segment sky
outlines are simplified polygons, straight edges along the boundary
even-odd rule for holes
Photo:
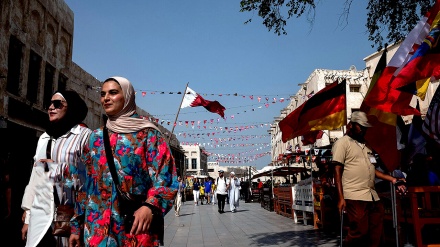
[[[309,23],[305,17],[289,19],[286,30],[289,34],[278,36],[266,28],[257,13],[240,12],[240,1],[187,0],[156,1],[134,0],[127,1],[105,0],[88,1],[84,0],[66,0],[74,15],[73,61],[100,81],[112,76],[122,76],[131,81],[136,91],[137,105],[158,119],[163,126],[171,130],[182,99],[182,95],[187,85],[207,100],[217,100],[226,108],[224,120],[217,114],[206,111],[203,107],[181,108],[174,133],[182,144],[201,144],[210,155],[208,161],[220,160],[220,165],[235,166],[256,166],[258,170],[271,163],[269,129],[275,118],[280,116],[280,111],[288,105],[289,97],[298,91],[298,84],[304,83],[315,69],[348,70],[353,64],[359,71],[365,68],[364,58],[376,51],[368,39],[366,26],[366,1],[356,1],[352,6],[346,23],[340,24],[344,1],[318,1],[314,23]],[[253,22],[244,24],[251,17]]]

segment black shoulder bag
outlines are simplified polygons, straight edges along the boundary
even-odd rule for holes
[[[53,186],[53,191],[55,206],[54,214],[53,219],[53,223],[52,235],[60,237],[69,237],[71,233],[70,221],[74,214],[74,209],[72,205],[64,205],[60,199],[58,195],[56,185]],[[52,138],[50,138],[47,145],[46,152],[46,158],[51,160],[51,152]],[[49,172],[49,168],[47,162],[45,164],[45,172]]]
[[[161,245],[163,245],[164,227],[164,220],[161,211],[156,207],[150,204],[145,202],[147,196],[143,195],[134,195],[123,191],[120,184],[116,171],[113,154],[110,145],[108,130],[104,125],[103,132],[103,136],[106,155],[107,161],[112,178],[116,188],[119,199],[121,215],[123,216],[124,222],[125,232],[130,233],[132,226],[134,222],[134,212],[144,205],[150,208],[153,214],[153,218],[149,230],[152,234],[156,234],[158,237]]]

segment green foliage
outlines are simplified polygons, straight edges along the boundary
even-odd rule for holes
[[[414,27],[418,21],[429,9],[435,2],[435,0],[369,0],[367,10],[368,9],[366,27],[369,35],[368,38],[372,43],[372,47],[382,48],[385,43],[394,43],[403,39]],[[306,13],[310,22],[313,22],[315,11],[317,1],[313,0],[240,0],[241,12],[258,12],[258,16],[263,19],[263,24],[271,31],[278,35],[287,35],[285,28],[287,24],[287,20],[294,16],[298,18],[302,16]],[[345,0],[342,16],[347,18],[352,4],[354,0]],[[252,18],[244,22],[248,23],[252,21]],[[282,16],[286,13],[286,17]]]

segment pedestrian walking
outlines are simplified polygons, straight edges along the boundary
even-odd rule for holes
[[[133,86],[125,77],[111,77],[104,81],[101,90],[101,105],[108,118],[104,126],[93,131],[81,157],[86,166],[86,180],[83,189],[78,196],[74,216],[71,221],[72,227],[72,234],[70,238],[70,246],[106,246],[110,247],[123,246],[156,246],[163,244],[164,224],[163,217],[173,207],[172,200],[177,192],[178,186],[175,162],[166,138],[155,124],[142,118],[136,113],[135,92]],[[132,207],[127,206],[130,202],[134,202]]]
[[[263,182],[259,179],[257,179],[259,195],[258,198],[258,202],[260,202],[260,204],[263,200],[263,192],[264,186]]]
[[[243,194],[244,201],[247,203],[249,202],[249,180],[246,180],[242,182],[240,186],[241,186],[241,191]]]
[[[80,159],[83,148],[85,146],[92,131],[81,124],[88,112],[87,105],[75,91],[61,91],[53,94],[47,110],[49,121],[49,125],[45,132],[39,138],[34,159],[34,163],[29,183],[26,187],[21,206],[24,211],[24,224],[22,230],[22,237],[26,242],[26,247],[42,246],[47,247],[64,245],[68,246],[68,239],[66,238],[56,240],[52,233],[52,226],[55,207],[56,203],[73,205],[74,201],[75,193],[74,189],[78,189],[77,185],[78,177],[77,169],[83,166]]]
[[[198,182],[198,178],[194,178],[193,185],[193,189],[194,205],[197,206],[198,206],[198,202],[200,195],[200,183]]]
[[[200,187],[199,194],[201,205],[205,204],[203,203],[205,198],[205,193],[204,184],[202,180],[200,183]]]
[[[224,172],[223,170],[219,170],[218,173],[219,173],[219,177],[217,179],[216,184],[217,190],[216,190],[218,206],[218,212],[220,213],[224,213],[225,199],[226,199],[227,191],[227,186],[226,179],[224,176]]]
[[[211,199],[212,205],[216,204],[216,191],[217,187],[213,178],[211,178],[211,184],[212,182],[211,191]]]
[[[352,112],[351,119],[347,126],[347,134],[336,141],[332,149],[333,157],[333,165],[335,165],[335,181],[339,196],[338,209],[341,214],[346,211],[348,219],[349,228],[348,233],[344,241],[343,246],[379,246],[381,243],[381,238],[383,231],[383,226],[384,208],[375,189],[374,184],[375,178],[386,180],[395,184],[399,179],[383,173],[375,169],[376,160],[372,151],[365,143],[364,137],[368,127],[372,127],[369,122],[365,113],[360,111]],[[399,191],[406,191],[405,186],[399,186]]]
[[[211,204],[211,194],[212,186],[212,182],[211,178],[207,178],[207,179],[204,184],[204,187],[205,197],[207,201],[206,200],[206,204]]]
[[[229,181],[228,179],[227,184],[229,192],[229,206],[232,213],[234,213],[236,212],[238,207],[239,207],[240,192],[240,180],[235,176],[235,172],[232,172],[231,171]]]
[[[185,184],[182,181],[181,177],[179,175],[177,180],[178,182],[178,191],[175,198],[175,216],[179,217],[180,215],[180,211],[182,203],[183,193],[185,188]]]

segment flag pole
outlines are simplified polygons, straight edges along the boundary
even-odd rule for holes
[[[347,107],[347,92],[346,90],[345,92],[345,113],[346,111],[344,118],[345,116],[345,126],[342,126],[342,132],[344,136],[345,134],[345,128],[343,127],[346,127],[348,122],[347,115],[348,114]],[[347,83],[346,80],[347,79],[345,79],[341,82],[342,84],[342,82]],[[345,91],[346,89],[346,88],[345,86]]]
[[[173,125],[170,137],[169,137],[170,139],[174,131],[175,127],[177,123],[178,116],[180,112],[181,106],[183,102],[186,92],[186,91],[188,87],[189,82],[187,82],[182,98],[182,99],[177,112]]]

